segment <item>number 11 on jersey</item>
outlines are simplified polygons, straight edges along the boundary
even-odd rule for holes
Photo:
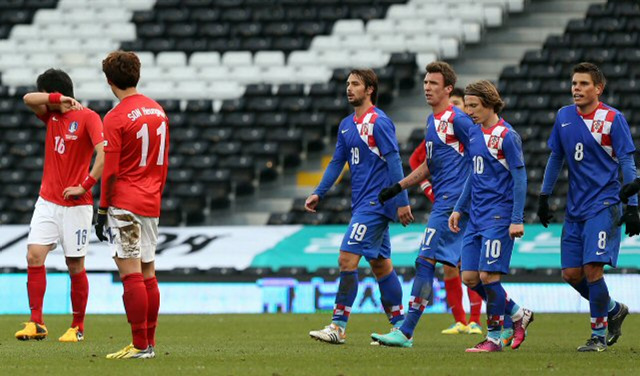
[[[136,133],[137,139],[142,139],[141,159],[140,160],[139,167],[143,167],[147,165],[147,160],[149,144],[149,136],[148,127],[147,123],[144,123],[139,131]],[[164,165],[164,154],[166,139],[166,122],[163,121],[157,129],[156,133],[160,138],[160,148],[158,156],[156,163],[158,165]]]

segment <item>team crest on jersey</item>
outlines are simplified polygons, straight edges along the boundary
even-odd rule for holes
[[[498,136],[494,135],[492,135],[489,139],[487,144],[489,149],[496,149],[499,147],[500,139]]]
[[[449,126],[449,122],[445,121],[446,120],[441,120],[438,125],[437,131],[440,133],[445,133],[447,130]]]
[[[72,121],[74,122],[71,122],[68,129],[70,133],[75,133],[77,131],[78,127],[78,122],[76,121]]]
[[[604,126],[604,121],[602,120],[594,120],[592,126],[592,132],[601,132]]]

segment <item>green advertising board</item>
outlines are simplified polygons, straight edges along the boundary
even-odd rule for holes
[[[291,235],[284,238],[271,248],[255,256],[250,267],[269,267],[275,269],[283,267],[305,267],[311,271],[324,267],[336,267],[339,250],[343,237],[348,227],[344,225],[333,225],[329,226],[305,226]],[[511,267],[518,268],[560,268],[560,243],[562,226],[558,224],[551,224],[548,229],[538,225],[525,225],[525,237],[516,240],[511,261]],[[398,225],[391,225],[390,230],[392,249],[392,258],[395,266],[413,266],[424,229],[424,225],[415,224],[405,227]],[[623,234],[618,263],[618,267],[636,268],[640,266],[640,237],[629,238]],[[364,259],[361,265],[365,265]]]

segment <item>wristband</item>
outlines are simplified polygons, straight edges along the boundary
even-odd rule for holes
[[[92,188],[97,182],[97,180],[90,175],[87,175],[87,176],[81,185],[86,191],[90,191]]]
[[[99,207],[97,212],[98,212],[99,215],[106,215],[108,210],[108,208],[105,208]]]
[[[48,100],[50,104],[60,104],[61,102],[61,100],[62,94],[58,93],[50,93],[48,97]]]

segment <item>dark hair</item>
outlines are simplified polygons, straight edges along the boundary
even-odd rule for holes
[[[464,91],[462,88],[456,87],[455,87],[452,91],[449,96],[452,97],[454,96],[463,98],[464,100]]]
[[[107,80],[117,87],[122,90],[133,87],[136,87],[140,77],[140,70],[141,64],[139,59],[135,53],[126,51],[114,51],[107,56],[102,62],[102,69],[106,76]]]
[[[361,79],[365,86],[365,90],[372,86],[373,90],[370,96],[371,102],[375,105],[377,101],[378,95],[378,79],[376,73],[371,69],[352,69],[349,74],[354,75]]]
[[[74,97],[73,83],[69,75],[62,70],[58,69],[50,68],[38,76],[36,84],[38,91],[50,93],[56,92],[69,97]]]
[[[572,77],[576,73],[588,73],[593,81],[594,85],[598,85],[602,84],[604,87],[606,84],[606,79],[604,75],[597,65],[589,62],[582,62],[573,66],[572,71]]]
[[[456,74],[452,67],[447,63],[443,61],[437,61],[429,63],[426,67],[426,73],[442,73],[444,80],[444,86],[450,86],[455,87],[456,82],[457,78]]]
[[[483,106],[487,108],[492,108],[496,114],[500,112],[504,107],[504,104],[497,89],[494,84],[487,80],[482,80],[468,85],[465,90],[465,95],[477,96],[480,100]]]

